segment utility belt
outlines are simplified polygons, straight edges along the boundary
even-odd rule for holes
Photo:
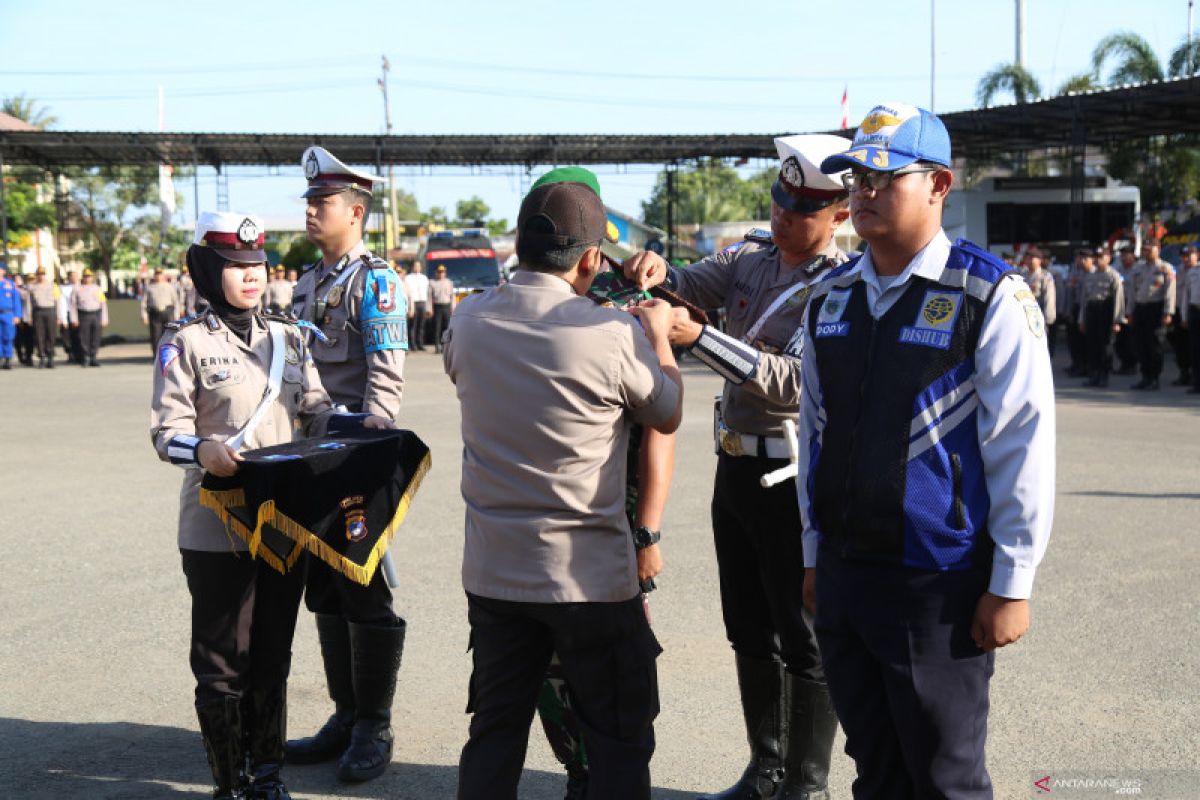
[[[785,437],[771,437],[740,433],[725,425],[720,411],[720,395],[714,402],[714,430],[715,452],[737,457],[752,456],[763,458],[790,459],[790,453]]]
[[[76,312],[81,316],[99,315],[102,311],[99,309],[95,309],[91,310],[85,309],[80,309]]]

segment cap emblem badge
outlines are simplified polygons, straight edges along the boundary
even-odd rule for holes
[[[257,242],[259,235],[259,231],[257,226],[251,219],[247,218],[242,221],[239,227],[236,234],[239,240],[242,244],[251,245]]]
[[[315,152],[310,152],[308,157],[305,161],[304,170],[306,180],[310,181],[314,180],[320,171],[317,157]]]

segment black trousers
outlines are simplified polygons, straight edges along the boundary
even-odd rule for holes
[[[1143,378],[1150,380],[1157,380],[1162,371],[1163,363],[1162,340],[1163,301],[1135,304],[1132,320],[1134,344]]]
[[[53,307],[45,308],[35,307],[32,312],[32,320],[36,338],[38,357],[53,361],[57,329],[57,312]]]
[[[440,352],[441,346],[442,334],[449,322],[452,308],[452,304],[446,303],[435,303],[433,306],[433,316],[434,340],[435,350]]]
[[[1114,351],[1122,370],[1131,370],[1137,366],[1137,355],[1135,349],[1132,328],[1126,323],[1114,337]]]
[[[1075,320],[1068,319],[1065,323],[1067,347],[1070,361],[1070,367],[1074,369],[1082,369],[1086,364],[1086,346],[1084,336]]]
[[[739,655],[760,660],[781,660],[789,672],[812,681],[825,680],[810,617],[803,604],[803,557],[799,532],[801,528],[794,480],[788,480],[765,490],[759,482],[762,475],[787,464],[787,460],[747,456],[730,456],[722,452],[719,456],[711,512],[720,583],[723,616],[728,640]]]
[[[79,359],[82,364],[96,358],[100,344],[101,332],[101,311],[78,311],[79,325],[77,330],[80,346]]]
[[[157,354],[158,343],[164,330],[165,325],[176,318],[174,311],[174,306],[158,311],[151,309],[147,310],[147,314],[151,348],[153,353]]]
[[[1182,312],[1187,314],[1189,342],[1191,353],[1196,354],[1196,358],[1200,361],[1200,305],[1191,304]],[[1200,392],[1200,363],[1194,366],[1191,372],[1192,386]]]
[[[1181,375],[1189,375],[1192,367],[1192,350],[1190,344],[1190,336],[1188,331],[1182,327],[1182,314],[1187,312],[1185,308],[1173,316],[1171,325],[1167,332],[1167,337],[1173,350],[1177,366]]]
[[[397,618],[392,605],[392,593],[385,580],[382,568],[377,569],[370,583],[366,587],[350,580],[317,558],[308,558],[307,565],[305,604],[312,613],[335,615],[357,624],[393,626]]]
[[[845,751],[857,763],[854,798],[910,800],[929,798],[972,800],[992,797],[991,781],[985,766],[989,682],[993,673],[994,655],[977,649],[969,634],[977,602],[987,588],[989,572],[985,567],[953,572],[927,572],[893,565],[842,560],[831,546],[820,548],[816,578],[816,630],[833,703],[846,737]]]
[[[36,344],[36,337],[32,323],[27,323],[21,322],[17,328],[15,342],[16,354],[21,363],[29,364],[31,363]]]
[[[536,702],[553,652],[558,654],[573,710],[586,745],[589,764],[588,797],[603,800],[650,800],[649,764],[655,748],[653,722],[659,711],[656,658],[662,651],[647,621],[640,594],[627,601],[614,603],[523,603],[486,598],[467,593],[473,666],[467,711],[472,714],[469,739],[461,754],[457,800],[515,800]]]
[[[195,694],[197,707],[228,696],[240,697],[251,687],[270,687],[285,684],[290,669],[291,649],[303,583],[302,572],[296,569],[284,576],[246,553],[196,551],[183,549],[181,553],[183,570],[192,599],[191,667],[197,683]]]
[[[1094,379],[1106,378],[1110,372],[1112,357],[1111,348],[1113,317],[1113,297],[1107,300],[1089,302],[1084,310],[1086,352],[1087,356],[1086,362],[1089,376]]]
[[[409,345],[410,349],[421,350],[425,350],[425,321],[426,303],[422,301],[413,303],[413,316],[408,320],[409,334]]]

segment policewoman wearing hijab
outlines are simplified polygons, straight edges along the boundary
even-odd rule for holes
[[[285,575],[250,556],[244,541],[229,535],[216,513],[200,505],[199,490],[204,471],[224,478],[237,472],[241,451],[289,442],[298,430],[309,436],[358,428],[392,428],[392,422],[376,416],[336,413],[315,369],[299,327],[288,318],[259,312],[267,281],[264,228],[258,217],[225,212],[202,213],[186,260],[198,293],[210,307],[204,312],[168,324],[158,344],[151,414],[151,437],[160,458],[185,469],[180,496],[178,543],[192,603],[191,666],[196,679],[195,705],[216,788],[213,798],[285,800],[290,797],[281,778],[286,714],[286,683],[304,571],[295,567]]]

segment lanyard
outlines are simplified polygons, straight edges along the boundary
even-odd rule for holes
[[[268,382],[261,401],[248,422],[233,437],[226,441],[227,445],[235,450],[240,450],[248,438],[252,435],[273,402],[279,396],[284,366],[285,340],[283,323],[271,321],[267,324],[271,338],[272,354]]]

